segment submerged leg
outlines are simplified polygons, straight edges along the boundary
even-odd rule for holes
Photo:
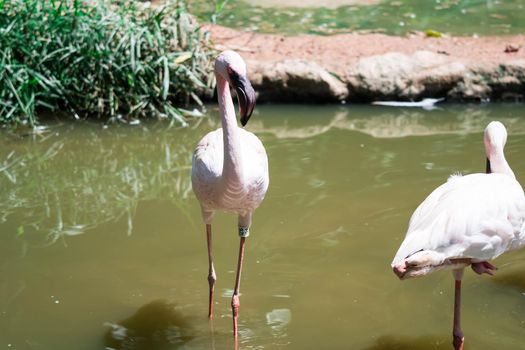
[[[213,262],[212,247],[212,239],[211,224],[206,224],[207,242],[208,253],[209,267],[208,277],[209,289],[209,312],[208,317],[211,319],[213,316],[213,307],[214,291],[214,287],[216,279],[216,275]]]
[[[458,270],[454,270],[453,273],[455,281],[455,290],[454,309],[453,332],[453,344],[455,350],[463,350],[464,346],[464,337],[463,333],[461,329],[461,319],[460,315],[461,301],[461,282],[463,275],[463,268]]]
[[[232,298],[232,304],[231,302],[232,307],[233,321],[233,334],[235,339],[237,339],[238,333],[238,315],[240,304],[239,295],[240,283],[244,253],[244,248],[246,237],[248,233],[248,230],[243,228],[238,228],[241,236],[240,241],[240,245],[238,263],[237,269],[235,286]],[[243,234],[244,231],[247,234]]]

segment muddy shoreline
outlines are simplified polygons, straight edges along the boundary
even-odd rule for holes
[[[213,44],[218,50],[231,49],[238,51],[246,59],[252,82],[259,94],[258,101],[263,102],[324,103],[348,101],[353,102],[369,102],[379,100],[417,100],[428,97],[444,98],[448,101],[523,101],[525,97],[525,35],[482,37],[428,37],[418,32],[404,38],[379,34],[344,34],[329,36],[316,36],[310,35],[288,36],[250,33],[215,25],[206,27],[210,32]]]

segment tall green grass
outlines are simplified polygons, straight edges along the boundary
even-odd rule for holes
[[[186,109],[177,108],[193,102],[200,104],[199,96],[212,89],[213,82],[212,68],[213,50],[207,45],[207,34],[201,30],[194,19],[187,11],[183,0],[171,0],[164,6],[153,9],[139,9],[136,1],[70,0],[0,0],[0,123],[17,123],[35,125],[40,111],[62,111],[77,118],[94,117],[108,119],[113,118],[127,120],[136,118],[165,117],[185,124]]]

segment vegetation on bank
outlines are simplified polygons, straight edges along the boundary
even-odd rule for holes
[[[99,0],[56,0],[0,0],[0,123],[6,124],[11,123],[36,125],[39,112],[52,111],[62,111],[77,118],[90,117],[124,119],[163,117],[185,124],[184,118],[189,112],[179,107],[192,103],[201,104],[198,96],[212,89],[214,82],[212,72],[213,51],[208,45],[207,33],[200,29],[193,17],[186,11],[185,0],[172,0],[157,8],[140,8],[143,4],[130,0],[109,1]]]
[[[389,35],[404,36],[414,32],[424,32],[431,30],[455,36],[490,35],[521,35],[525,29],[524,0],[506,1],[457,0],[437,0],[433,1],[409,0],[384,1],[374,0],[353,0],[328,2],[316,1],[282,1],[278,6],[275,0],[248,1],[244,0],[214,0],[190,0],[190,11],[201,19],[206,20],[217,11],[217,2],[227,1],[228,5],[224,10],[217,23],[223,26],[262,33],[273,33],[283,35],[298,35],[302,34],[329,35],[345,33],[384,33]],[[337,3],[341,6],[332,6]]]

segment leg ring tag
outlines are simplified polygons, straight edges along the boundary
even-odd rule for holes
[[[248,237],[249,235],[249,228],[241,227],[239,227],[239,236],[242,237]]]

